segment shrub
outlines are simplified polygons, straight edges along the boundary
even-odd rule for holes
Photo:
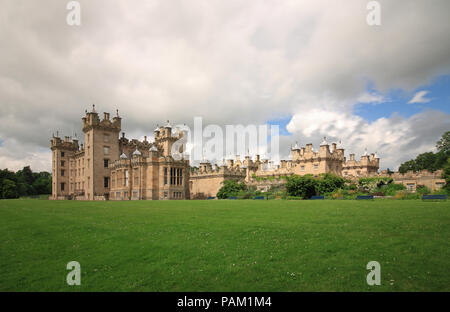
[[[385,195],[388,196],[394,196],[398,190],[399,191],[406,190],[406,188],[403,184],[399,184],[391,182],[392,183],[390,183],[386,185],[382,185],[379,189],[379,191],[384,192]]]
[[[338,190],[332,193],[332,198],[335,199],[342,199],[344,198],[343,191],[342,189],[338,189]]]
[[[320,176],[318,180],[316,180],[316,184],[315,186],[317,195],[318,194],[323,194],[330,193],[338,189],[342,189],[345,185],[345,179],[342,178],[336,175],[328,173],[320,175]]]
[[[221,199],[225,199],[231,196],[238,196],[238,194],[242,191],[246,191],[247,187],[245,183],[243,182],[239,182],[235,180],[225,180],[224,182],[223,180],[223,185],[219,190],[217,194],[217,197]]]
[[[416,189],[416,193],[421,194],[419,195],[423,195],[430,194],[431,192],[427,187],[423,185],[418,185]]]
[[[288,177],[286,185],[287,195],[290,196],[300,197],[306,199],[310,198],[316,194],[316,190],[315,186],[316,182],[312,175],[307,175],[303,176],[293,175],[294,176]]]
[[[360,178],[359,181],[359,186],[361,191],[367,192],[371,193],[376,191],[376,189],[381,187],[384,185],[391,184],[393,180],[392,178],[386,177],[369,177],[367,178]]]

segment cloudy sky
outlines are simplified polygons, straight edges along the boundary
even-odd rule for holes
[[[150,136],[156,124],[166,120],[191,125],[195,116],[202,116],[205,124],[279,124],[281,129],[281,154],[287,156],[290,144],[297,141],[302,145],[312,142],[317,148],[324,135],[330,141],[342,139],[347,154],[352,150],[359,157],[365,148],[380,155],[382,168],[396,169],[399,164],[421,152],[432,150],[442,133],[450,128],[450,1],[397,0],[381,1],[381,26],[369,26],[366,21],[367,0],[323,1],[301,1],[165,0],[157,1],[81,0],[81,26],[69,26],[66,22],[68,0],[1,0],[0,29],[0,168],[18,169],[29,164],[33,170],[51,170],[49,139],[57,129],[62,136],[81,132],[80,120],[85,110],[95,103],[98,110],[114,112],[118,108],[123,119],[123,129],[129,137]]]

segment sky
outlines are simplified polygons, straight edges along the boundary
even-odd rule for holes
[[[317,148],[325,135],[329,142],[341,140],[347,155],[352,151],[359,158],[366,148],[381,157],[381,168],[397,169],[401,162],[414,158],[417,154],[435,149],[435,143],[450,126],[450,42],[449,1],[398,0],[381,1],[381,26],[369,26],[366,21],[368,0],[327,1],[321,0],[265,1],[179,0],[151,1],[97,0],[81,1],[81,26],[69,26],[66,21],[68,1],[58,0],[27,1],[23,0],[3,0],[0,15],[0,37],[2,41],[0,52],[0,168],[19,169],[28,164],[36,171],[51,169],[50,137],[57,131],[62,135],[81,134],[81,116],[95,103],[98,111],[114,112],[118,109],[123,120],[122,127],[128,138],[151,136],[155,126],[169,119],[173,123],[192,125],[194,116],[202,116],[205,124],[278,124],[280,128],[280,153],[287,159],[290,145],[297,141],[301,146],[311,142]]]

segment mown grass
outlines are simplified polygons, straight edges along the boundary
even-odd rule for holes
[[[229,201],[158,201],[100,202],[22,200],[1,200],[0,205],[0,291],[450,291],[450,202],[436,202],[380,200],[370,201],[261,201],[251,200]],[[376,259],[381,265],[381,286],[368,286],[366,282],[366,263]],[[81,264],[81,286],[67,286],[66,281],[66,264],[73,259]]]

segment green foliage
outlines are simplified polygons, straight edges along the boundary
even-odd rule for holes
[[[243,182],[239,182],[235,180],[224,180],[223,185],[219,190],[216,196],[220,199],[225,199],[231,196],[238,196],[241,191],[246,191],[247,189],[247,185]]]
[[[316,193],[321,194],[325,194],[330,193],[345,186],[345,179],[336,175],[328,173],[319,176],[319,178],[316,183]]]
[[[11,199],[20,197],[19,196],[19,192],[18,194],[16,183],[13,181],[9,179],[3,179],[2,184],[2,198],[7,199]]]
[[[430,189],[423,185],[418,185],[416,189],[416,193],[420,195],[426,195],[431,193]]]
[[[420,154],[414,159],[405,162],[401,164],[399,168],[399,172],[403,174],[411,170],[415,172],[422,170],[428,170],[432,172],[444,168],[450,156],[450,131],[448,131],[443,134],[442,138],[438,141],[436,146],[438,150],[438,153],[428,152]]]
[[[375,192],[378,189],[384,185],[386,185],[392,183],[393,179],[389,177],[369,177],[367,178],[360,178],[359,181],[359,189],[364,192],[371,193]]]
[[[436,147],[438,150],[439,151],[448,154],[450,151],[450,131],[446,131],[442,136],[442,138],[437,142]]]
[[[286,187],[287,192],[288,196],[300,197],[304,199],[308,199],[315,195],[316,195],[316,186],[317,182],[312,175],[307,175],[301,176],[297,175],[293,175],[287,178]]]
[[[32,171],[28,165],[22,169],[16,172],[10,171],[8,169],[0,170],[0,198],[15,198],[23,196],[32,196],[44,194],[51,194],[52,186],[51,174],[47,172],[41,172],[37,173]]]
[[[383,196],[394,196],[397,191],[406,190],[406,188],[403,184],[390,182],[392,183],[386,184],[388,185],[383,185],[376,190],[375,192],[381,192],[385,195]]]
[[[327,174],[322,174],[317,178],[315,178],[311,175],[300,176],[296,175],[291,176],[286,178],[286,190],[288,196],[300,197],[306,199],[308,199],[315,195],[322,195],[331,193],[336,190],[345,187],[346,180],[334,174],[326,173]]]

